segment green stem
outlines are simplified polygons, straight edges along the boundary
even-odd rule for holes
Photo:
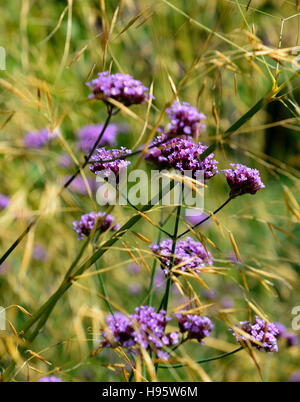
[[[148,297],[149,299],[147,304],[151,306],[153,301],[153,289],[155,276],[156,272],[157,260],[158,259],[154,258],[152,269],[151,278],[148,293]],[[160,217],[160,221],[159,223],[160,227],[164,226],[163,217],[163,207],[161,210]],[[159,243],[161,239],[161,231],[159,231],[158,236],[157,243]]]
[[[181,238],[183,236],[189,232],[191,231],[189,230],[193,230],[195,229],[208,220],[214,215],[216,214],[230,202],[235,197],[231,196],[229,196],[229,198],[220,206],[211,214],[199,222],[195,225],[183,232],[179,235],[178,234],[177,239]]]
[[[104,301],[108,309],[114,318],[114,312],[112,307],[109,301],[108,296],[105,285],[103,277],[101,272],[99,272],[100,270],[100,266],[99,261],[98,259],[95,263],[96,271],[98,272],[97,276],[99,280],[100,287],[102,294],[104,297]]]
[[[242,346],[236,349],[231,352],[226,353],[221,355],[209,358],[193,362],[199,364],[200,364],[204,363],[221,359],[227,357],[236,353],[242,350],[243,348]],[[167,369],[174,368],[178,368],[183,367],[188,365],[188,363],[182,363],[184,364],[180,364],[160,365],[157,367]]]
[[[172,282],[171,275],[171,271],[173,267],[175,259],[176,246],[178,230],[180,217],[181,209],[181,205],[178,205],[177,210],[175,223],[173,237],[172,247],[170,259],[169,272],[166,285],[165,293],[162,300],[160,305],[159,310],[162,308],[167,311],[169,298],[170,291]]]

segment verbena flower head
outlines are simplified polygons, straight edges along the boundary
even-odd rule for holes
[[[104,232],[108,230],[115,231],[119,229],[119,225],[113,225],[114,218],[108,214],[102,222],[99,218],[103,218],[105,214],[104,212],[100,212],[96,213],[91,211],[91,213],[82,215],[80,221],[73,221],[73,227],[78,235],[78,240],[84,239],[84,236],[88,236],[94,227],[95,223],[98,221],[97,226],[98,224],[97,231]]]
[[[254,194],[260,189],[265,188],[265,186],[261,180],[259,171],[256,169],[252,169],[244,165],[240,164],[230,164],[232,168],[224,170],[225,176],[228,184],[231,190],[231,196],[235,196],[242,195],[247,193]]]
[[[153,307],[144,305],[135,309],[135,313],[127,317],[120,313],[115,313],[114,316],[108,316],[107,319],[108,327],[109,331],[101,333],[104,339],[100,344],[104,347],[113,347],[120,346],[128,348],[132,351],[142,348],[153,351],[159,357],[163,359],[168,359],[168,354],[162,349],[165,347],[169,347],[177,344],[179,340],[177,332],[166,333],[166,327],[171,318],[166,315],[166,311],[160,310],[157,314]]]
[[[78,135],[79,139],[78,144],[78,148],[82,151],[88,154],[92,149],[100,134],[102,132],[103,126],[102,124],[93,124],[84,126],[79,130]],[[112,145],[115,143],[118,130],[117,125],[113,124],[107,125],[107,127],[100,141],[99,145]]]
[[[278,352],[277,338],[279,334],[279,331],[275,323],[267,323],[263,320],[256,316],[254,324],[252,324],[248,321],[243,321],[237,326],[250,335],[250,341],[259,351],[274,352]],[[232,332],[238,342],[247,340],[242,334],[236,332]],[[264,346],[260,346],[252,341],[258,341]]]
[[[98,148],[95,152],[91,159],[92,162],[95,162],[90,166],[90,170],[97,175],[101,175],[103,177],[108,177],[112,174],[118,176],[120,169],[127,167],[131,162],[124,158],[132,152],[128,149],[122,147],[119,149],[114,149],[108,150],[104,147],[102,148]]]
[[[5,195],[0,193],[0,211],[8,207],[10,202],[10,198],[9,197]]]
[[[197,109],[186,102],[180,103],[179,101],[175,101],[170,108],[166,110],[168,114],[171,121],[167,127],[168,133],[172,135],[172,136],[185,135],[196,137],[205,130],[206,126],[203,122],[206,118],[206,117],[203,113],[199,113]]]
[[[87,83],[87,85],[92,92],[89,96],[89,98],[102,98],[102,97],[115,99],[120,102],[127,106],[135,104],[142,104],[146,102],[149,98],[148,92],[148,88],[143,85],[140,81],[134,79],[128,74],[124,74],[118,73],[114,74],[110,74],[109,71],[104,71],[106,72],[99,73],[97,78]]]
[[[29,132],[26,133],[24,139],[24,145],[26,148],[33,149],[39,149],[48,144],[53,138],[57,137],[58,133],[59,132],[55,131],[52,132],[48,129],[46,128],[41,130]]]
[[[196,179],[200,171],[204,171],[204,179],[207,180],[213,177],[218,173],[217,164],[218,163],[214,158],[214,154],[212,153],[206,157],[202,162],[200,158],[203,153],[208,147],[200,142],[197,145],[192,138],[184,136],[178,137],[165,141],[168,137],[165,133],[153,140],[152,145],[161,144],[150,149],[145,156],[145,159],[161,168],[174,168],[179,170],[183,174],[187,171],[191,171],[191,176]]]
[[[51,375],[52,376],[45,377],[38,380],[38,382],[61,382],[63,381],[59,378],[55,376]]]
[[[198,315],[177,313],[176,316],[178,320],[178,324],[179,326],[180,332],[184,334],[187,333],[187,337],[190,339],[197,339],[198,343],[202,343],[202,341],[205,337],[209,336],[214,327],[213,323],[211,321],[208,317],[204,316],[202,317]]]
[[[176,265],[182,264],[179,269],[182,271],[185,271],[189,269],[193,270],[198,273],[200,269],[208,265],[212,265],[213,261],[212,256],[210,252],[207,253],[204,247],[201,243],[194,240],[190,237],[188,237],[184,240],[179,240],[176,244],[173,266],[178,266]],[[164,239],[159,244],[155,243],[150,246],[153,253],[157,255],[161,263],[161,266],[166,276],[168,276],[171,262],[172,247],[172,243],[173,243],[171,239]]]

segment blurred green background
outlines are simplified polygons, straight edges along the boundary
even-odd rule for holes
[[[127,125],[127,133],[118,134],[117,144],[131,147],[144,142],[150,132],[143,127],[146,119],[153,125],[163,107],[172,97],[171,79],[176,87],[184,80],[178,95],[180,100],[189,102],[207,116],[207,129],[200,140],[209,145],[217,138],[218,146],[215,155],[221,171],[231,163],[243,163],[259,169],[266,188],[254,196],[246,195],[235,200],[217,215],[219,226],[213,221],[203,227],[202,232],[215,246],[207,241],[207,246],[214,256],[215,266],[226,268],[225,275],[202,274],[201,278],[216,292],[213,299],[196,280],[190,282],[204,306],[210,304],[204,311],[216,325],[212,335],[203,346],[190,341],[183,352],[196,360],[232,350],[237,346],[224,317],[232,323],[249,318],[249,308],[246,298],[253,303],[272,321],[278,321],[291,328],[293,307],[300,305],[299,290],[299,178],[299,79],[289,82],[281,94],[283,99],[268,104],[230,138],[223,133],[273,87],[276,77],[279,85],[295,73],[292,48],[299,45],[298,1],[268,0],[195,0],[53,1],[13,0],[2,7],[1,44],[6,50],[6,71],[0,71],[0,192],[11,196],[10,207],[0,212],[0,249],[2,254],[25,228],[32,216],[40,216],[40,221],[0,268],[0,304],[7,308],[7,318],[12,325],[0,337],[1,368],[5,368],[12,357],[17,360],[16,380],[34,380],[53,370],[65,381],[125,381],[120,368],[105,364],[126,364],[120,352],[104,351],[91,358],[90,354],[97,348],[100,328],[107,313],[106,305],[97,295],[99,288],[96,276],[81,278],[58,303],[43,331],[30,348],[45,359],[32,358],[24,364],[16,350],[16,338],[13,328],[19,329],[27,316],[15,306],[19,305],[32,313],[55,291],[78,251],[78,242],[71,222],[96,208],[95,199],[71,190],[57,196],[65,175],[72,173],[59,165],[61,154],[71,150],[80,161],[83,157],[76,147],[77,132],[83,125],[103,122],[106,116],[104,104],[97,102],[87,102],[88,91],[85,81],[111,66],[112,70],[130,74],[148,87],[153,83],[154,102],[147,117],[147,105],[130,108],[141,119],[136,119],[123,112],[116,116],[114,122]],[[100,263],[110,300],[130,313],[146,299],[153,259],[147,244],[131,232],[105,254]],[[256,381],[260,379],[257,368],[249,355],[244,351],[226,359],[204,364],[198,369],[158,370],[158,379],[162,381]],[[282,341],[278,354],[255,353],[265,381],[287,381],[293,372],[300,370],[299,346],[289,347]],[[62,135],[39,151],[23,148],[24,133],[46,127],[58,127]],[[225,200],[228,191],[224,176],[220,174],[210,181],[205,194],[205,208],[211,212]],[[154,242],[158,239],[157,229],[145,220],[132,229]],[[116,222],[123,223],[133,214],[132,208],[115,206],[113,213]],[[233,255],[229,232],[233,234],[243,261],[239,266],[230,260]],[[139,253],[146,259],[136,274],[130,267],[134,261],[124,247],[130,248],[137,258]],[[37,244],[47,249],[46,261],[35,260],[32,252]],[[187,299],[174,290],[170,306],[171,312]],[[153,300],[155,307],[159,305],[164,288],[156,286]],[[160,208],[154,208],[148,215],[155,223],[159,220]],[[246,275],[249,292],[244,289],[241,272]],[[171,218],[165,228],[171,232],[174,223]],[[181,231],[187,227],[183,216],[180,225]],[[164,215],[172,214],[173,208],[165,208]],[[91,247],[83,258],[92,254]]]

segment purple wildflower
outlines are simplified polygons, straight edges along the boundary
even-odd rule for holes
[[[117,177],[119,173],[119,170],[128,166],[132,162],[122,159],[132,152],[124,147],[122,147],[119,149],[106,150],[105,146],[103,148],[98,148],[95,152],[91,159],[94,163],[91,165],[90,170],[97,175],[102,175],[100,176],[108,177],[113,174]],[[109,161],[111,162],[104,162]]]
[[[175,266],[182,264],[180,267],[180,270],[185,271],[188,269],[194,270],[198,273],[200,269],[208,265],[212,265],[213,260],[212,256],[210,252],[207,253],[204,247],[200,242],[194,241],[191,237],[187,237],[186,240],[181,240],[177,242],[175,250],[175,254],[173,264]],[[170,263],[172,250],[172,239],[165,239],[167,240],[162,240],[159,244],[155,243],[150,246],[153,253],[157,255],[162,265],[162,268],[166,276],[169,274]]]
[[[92,92],[89,96],[89,98],[95,98],[102,99],[102,97],[107,98],[111,98],[116,100],[122,103],[127,106],[135,104],[143,104],[149,99],[148,90],[140,81],[133,79],[130,75],[118,73],[114,74],[110,74],[109,71],[104,71],[106,72],[99,73],[97,78],[86,84]]]
[[[9,197],[5,195],[0,193],[0,211],[8,207],[10,202],[10,198]]]
[[[96,213],[92,211],[91,213],[82,215],[80,221],[74,221],[73,226],[78,235],[78,240],[84,239],[84,236],[88,236],[92,230],[98,218],[102,218],[105,214],[104,212],[100,212]],[[99,227],[96,229],[101,231],[99,232],[104,232],[108,230],[115,231],[119,229],[119,225],[113,225],[114,218],[109,214],[105,217],[104,222],[98,223]]]
[[[47,128],[40,130],[31,132],[27,132],[24,138],[24,145],[26,148],[39,149],[46,145],[50,142],[50,140],[56,137],[58,133],[55,131],[52,132],[48,129]]]
[[[267,323],[263,320],[256,316],[255,321],[252,325],[249,321],[243,321],[236,327],[239,327],[245,332],[250,335],[250,341],[259,351],[274,352],[278,352],[277,338],[279,334],[279,331],[275,323]],[[246,341],[245,337],[239,333],[235,332],[231,329],[230,329],[238,342],[242,341]],[[252,341],[258,341],[263,345],[261,346]]]
[[[118,312],[113,315],[115,316],[109,315],[106,320],[108,325],[108,331],[102,333],[104,340],[100,343],[104,347],[115,347],[119,345],[126,348],[132,348],[136,343],[134,337],[135,332],[130,319],[123,314]]]
[[[187,337],[190,339],[197,339],[198,343],[202,343],[203,338],[209,336],[214,327],[214,326],[209,318],[205,316],[202,317],[197,315],[189,314],[185,314],[177,313],[176,316],[178,320],[179,329],[181,333],[187,333]]]
[[[84,126],[79,130],[78,135],[79,136],[78,147],[79,149],[87,154],[91,151],[101,132],[103,128],[103,124],[93,124]],[[100,141],[99,145],[113,145],[115,142],[118,129],[117,125],[113,124],[107,125],[107,127]]]
[[[115,313],[114,316],[108,316],[107,321],[109,331],[101,333],[104,339],[101,344],[105,347],[113,347],[120,346],[130,348],[130,351],[141,348],[154,351],[159,358],[168,359],[168,354],[162,350],[165,347],[169,347],[177,344],[179,340],[178,332],[165,333],[166,327],[171,318],[166,315],[166,311],[162,310],[156,313],[153,307],[143,305],[145,306],[135,308],[135,313],[127,317],[120,313]]]
[[[63,381],[59,378],[55,376],[51,375],[52,376],[45,377],[38,380],[38,382],[61,382]]]
[[[207,180],[213,177],[218,173],[217,164],[218,163],[214,158],[214,154],[212,153],[202,160],[200,159],[201,155],[208,147],[199,142],[197,145],[192,138],[184,136],[173,138],[164,143],[164,139],[168,138],[164,134],[156,138],[152,144],[152,145],[161,144],[156,147],[151,148],[145,156],[145,159],[155,164],[161,168],[174,168],[179,170],[183,174],[187,171],[192,171],[192,178],[197,178],[200,171],[204,171],[204,179]]]
[[[225,169],[224,171],[227,182],[231,190],[230,195],[234,197],[248,193],[254,194],[260,189],[265,188],[265,186],[261,180],[259,171],[256,169],[252,169],[244,165],[240,164],[229,164],[233,167],[230,169]]]
[[[195,138],[204,131],[206,127],[202,121],[207,118],[203,113],[199,113],[195,107],[188,105],[190,104],[184,101],[181,105],[179,101],[175,101],[170,108],[166,110],[168,114],[171,121],[167,127],[168,133],[173,136],[183,135],[187,135],[192,136]]]

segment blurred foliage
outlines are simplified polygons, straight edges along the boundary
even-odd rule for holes
[[[2,254],[22,231],[33,216],[40,216],[40,221],[1,267],[0,282],[0,305],[7,307],[7,318],[17,331],[28,317],[15,306],[20,305],[32,314],[54,292],[78,251],[78,243],[71,222],[98,207],[93,199],[68,191],[58,194],[66,173],[59,165],[60,155],[71,149],[78,160],[83,160],[76,147],[76,133],[82,125],[103,122],[106,108],[99,102],[87,102],[87,79],[106,69],[128,73],[149,87],[153,81],[155,99],[150,112],[149,123],[154,124],[162,108],[173,97],[169,76],[176,86],[184,79],[178,97],[196,106],[207,116],[207,130],[201,139],[208,144],[217,139],[218,145],[215,155],[222,170],[231,162],[240,162],[259,169],[267,188],[254,196],[247,195],[236,199],[217,216],[220,227],[213,221],[203,227],[202,233],[216,245],[207,244],[215,259],[215,266],[226,268],[225,275],[200,274],[202,278],[216,293],[215,300],[208,300],[202,286],[192,280],[191,284],[203,305],[211,304],[206,312],[216,324],[212,337],[203,346],[193,342],[184,347],[184,353],[197,360],[232,350],[237,346],[223,316],[232,323],[248,318],[250,309],[245,299],[251,300],[272,321],[279,321],[291,328],[293,306],[299,305],[299,201],[299,80],[294,80],[284,89],[282,100],[270,104],[230,137],[223,135],[226,129],[248,111],[259,99],[270,91],[278,74],[278,84],[284,82],[294,73],[291,48],[299,44],[299,15],[296,1],[274,0],[165,0],[55,1],[13,0],[2,7],[1,44],[7,50],[6,71],[0,71],[0,192],[11,196],[10,208],[0,212],[0,248]],[[89,276],[78,281],[56,306],[44,329],[30,348],[50,363],[29,356],[25,366],[16,351],[16,338],[11,327],[0,338],[1,367],[6,367],[11,357],[17,360],[16,380],[35,379],[57,369],[64,381],[111,381],[124,380],[119,368],[106,367],[105,363],[126,363],[121,354],[113,351],[104,351],[93,357],[88,356],[97,348],[100,327],[107,312],[106,304],[97,295],[99,288],[96,276]],[[111,302],[131,313],[136,306],[144,302],[149,284],[152,258],[147,245],[132,233],[128,234],[100,259],[100,266],[107,269],[103,275]],[[158,370],[158,380],[199,381],[209,378],[214,381],[255,381],[260,379],[254,360],[244,351],[225,359],[203,364],[199,369]],[[300,355],[298,347],[287,348],[283,342],[277,355],[256,354],[265,381],[286,381],[291,373],[300,368]],[[143,131],[147,106],[131,108],[141,120],[119,113],[114,122],[128,124],[128,134],[119,134],[118,145],[135,146]],[[63,140],[58,138],[45,148],[36,152],[23,147],[24,132],[46,127],[59,127]],[[205,194],[205,208],[211,212],[226,199],[228,189],[221,173],[210,182]],[[131,248],[136,256],[139,248],[146,261],[137,275],[127,271],[132,259],[123,246]],[[132,229],[154,242],[157,238],[157,229],[145,220]],[[117,222],[124,223],[133,213],[131,207],[117,207],[112,211]],[[243,263],[239,265],[229,262],[233,252],[228,232],[234,235]],[[35,243],[47,249],[48,261],[36,261],[31,257]],[[171,312],[186,299],[174,291],[170,306]],[[155,223],[159,220],[160,208],[154,208],[148,215]],[[162,292],[161,288],[154,293],[154,305],[158,307]],[[246,275],[250,292],[245,291],[241,271]],[[139,285],[141,292],[133,295],[132,284]],[[171,232],[174,223],[171,218],[165,228]],[[187,222],[182,218],[180,226],[184,231]],[[167,207],[164,215],[173,214],[173,210]],[[139,144],[149,136],[148,128]],[[92,254],[91,245],[83,258]],[[281,53],[278,49],[282,32]],[[228,311],[221,311],[229,304]]]

